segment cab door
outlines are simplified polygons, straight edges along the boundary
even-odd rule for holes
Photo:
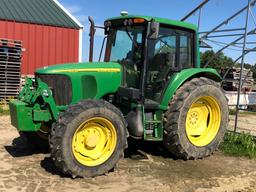
[[[161,96],[165,88],[169,83],[168,81],[173,73],[180,71],[184,69],[193,67],[195,58],[194,59],[193,33],[188,31],[184,31],[179,29],[170,28],[170,27],[161,26],[159,32],[158,38],[153,40],[149,40],[148,45],[148,55],[146,80],[145,93],[146,98],[157,102],[160,101]]]

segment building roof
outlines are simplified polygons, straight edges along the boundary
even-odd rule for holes
[[[153,21],[158,22],[164,24],[176,26],[189,29],[196,31],[197,29],[198,28],[194,25],[190,23],[180,21],[176,20],[174,20],[163,18],[147,16],[133,15],[128,15],[124,16],[114,17],[107,20],[125,19],[136,18],[142,18],[148,21],[155,20]]]
[[[80,29],[84,27],[56,0],[1,0],[0,11],[0,20],[4,20],[20,22],[27,23],[39,24],[43,25],[54,26],[69,28]]]

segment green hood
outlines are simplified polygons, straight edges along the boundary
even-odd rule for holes
[[[90,63],[86,62],[88,63],[77,63],[61,64],[45,67],[37,70],[36,73],[43,74],[67,74],[81,72],[108,72],[106,73],[113,72],[119,72],[121,71],[121,67],[118,63],[106,62],[96,62]]]
[[[121,65],[117,63],[107,62],[97,62],[93,63],[82,63],[64,64],[45,67],[36,71],[40,79],[40,75],[63,75],[68,77],[71,82],[72,88],[72,104],[76,103],[79,101],[87,99],[99,99],[105,96],[116,92],[121,84],[122,80],[122,72]],[[61,85],[63,82],[56,82],[56,84]]]

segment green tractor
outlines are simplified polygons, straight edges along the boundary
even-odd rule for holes
[[[125,15],[106,20],[104,24],[106,39],[104,62],[77,63],[57,65],[43,68],[36,71],[34,80],[26,78],[26,83],[17,100],[10,101],[11,120],[12,125],[34,145],[49,142],[51,156],[57,168],[65,174],[74,177],[93,177],[107,173],[114,168],[128,146],[127,139],[129,137],[141,140],[162,142],[168,151],[176,157],[186,160],[203,158],[212,154],[222,140],[228,125],[228,106],[226,98],[220,86],[221,76],[213,69],[200,67],[200,58],[198,34],[195,26],[189,23],[154,17]],[[91,51],[90,58],[92,58],[94,25],[91,21]]]

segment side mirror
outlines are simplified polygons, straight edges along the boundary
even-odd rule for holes
[[[105,36],[109,34],[109,27],[105,27],[104,30],[104,34]]]
[[[153,40],[156,40],[158,38],[159,32],[160,24],[157,22],[152,21],[150,24],[150,31],[149,38]]]
[[[108,35],[110,27],[111,27],[111,21],[105,21],[104,26],[104,34],[107,35]]]

